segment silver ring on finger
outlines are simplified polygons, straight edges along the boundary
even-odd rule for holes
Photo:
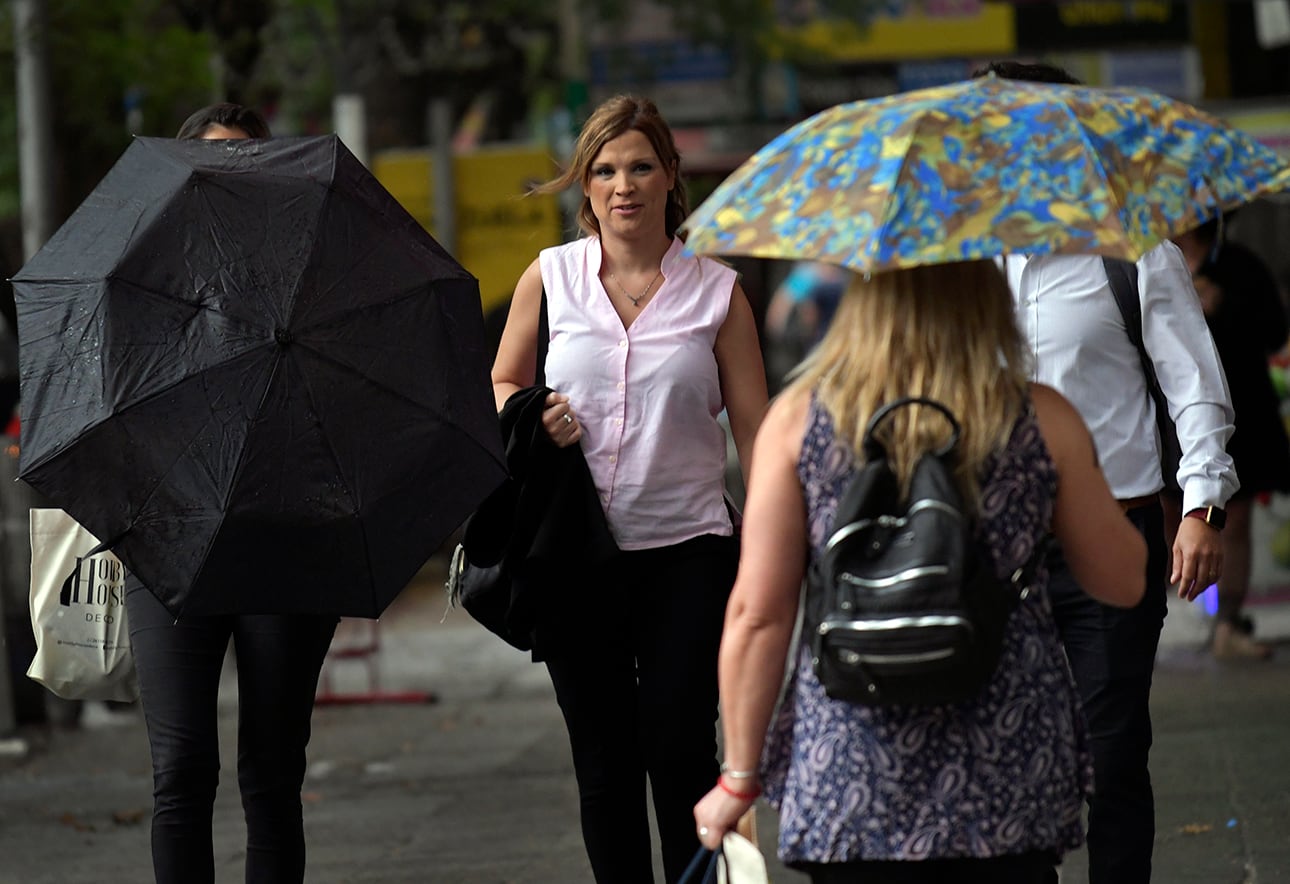
[[[566,412],[563,416],[563,418],[566,424],[572,424],[573,420],[570,414]]]

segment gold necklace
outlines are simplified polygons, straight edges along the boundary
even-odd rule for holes
[[[613,272],[609,273],[611,278],[619,288],[622,293],[632,302],[633,306],[639,308],[639,303],[650,291],[661,275],[661,266],[655,276],[638,296],[633,297],[625,288]]]

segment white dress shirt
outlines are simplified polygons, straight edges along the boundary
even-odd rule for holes
[[[1032,379],[1057,389],[1072,402],[1089,426],[1108,485],[1118,499],[1129,499],[1157,493],[1163,488],[1154,402],[1149,395],[1136,348],[1130,340],[1099,255],[1024,256],[1008,255],[1005,270],[1016,301],[1018,320],[1032,357]],[[1144,342],[1175,423],[1182,453],[1177,479],[1183,491],[1183,513],[1205,505],[1223,506],[1239,486],[1233,463],[1224,448],[1233,431],[1233,412],[1224,372],[1181,252],[1169,241],[1150,250],[1137,263]]]

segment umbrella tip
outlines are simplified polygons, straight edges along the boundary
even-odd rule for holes
[[[294,337],[289,330],[282,328],[275,328],[274,333],[274,339],[281,346],[285,347],[293,343]]]

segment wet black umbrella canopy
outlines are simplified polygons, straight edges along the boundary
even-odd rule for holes
[[[236,141],[136,139],[92,194],[13,280],[18,310],[22,398],[21,477],[105,541],[173,613],[317,612],[376,617],[505,474],[476,281],[409,216],[335,136]]]

